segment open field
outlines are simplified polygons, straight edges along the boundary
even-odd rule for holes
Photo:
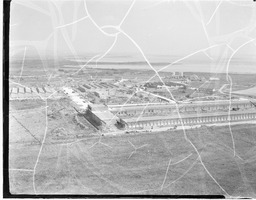
[[[18,110],[27,110],[27,109],[31,110],[40,108],[46,106],[46,105],[45,101],[41,100],[42,99],[38,99],[36,100],[21,100],[23,101],[18,100],[10,101],[10,107],[9,105],[10,112],[14,112]]]
[[[77,116],[78,113],[72,108],[68,99],[63,98],[58,100],[49,100],[45,101],[39,100],[34,100],[26,101],[28,100],[18,101],[11,101],[10,105],[9,124],[9,142],[12,143],[37,143],[42,141],[43,137],[46,132],[49,132],[46,142],[56,142],[60,143],[63,140],[79,138],[86,136],[87,137],[91,134],[95,134],[95,130],[90,123],[84,120],[84,124],[79,125],[79,120]]]
[[[232,93],[236,94],[244,95],[248,96],[252,96],[256,97],[256,87],[252,87],[254,88],[244,89],[246,90],[239,90]]]
[[[229,127],[205,127],[185,131],[195,148],[184,137],[183,130],[158,133],[100,137],[94,136],[57,143],[51,143],[47,138],[51,136],[47,130],[46,142],[42,147],[40,157],[38,157],[41,145],[37,143],[30,144],[17,141],[15,145],[10,144],[10,184],[12,193],[33,194],[33,172],[35,166],[34,186],[38,194],[155,194],[164,194],[168,195],[175,194],[218,194],[256,197],[256,137],[255,132],[256,125],[236,125],[231,127],[234,138],[236,157],[233,156],[233,146]],[[35,133],[42,139],[40,131],[45,131],[40,128]],[[202,164],[195,149],[199,152],[202,159]]]

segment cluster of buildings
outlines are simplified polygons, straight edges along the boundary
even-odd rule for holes
[[[174,72],[169,80],[166,76],[169,81],[165,81],[165,86],[160,81],[156,81],[139,85],[135,81],[131,81],[123,78],[119,81],[113,80],[106,81],[98,80],[78,84],[74,91],[70,91],[69,95],[73,100],[80,108],[82,114],[93,126],[99,130],[115,131],[119,129],[131,130],[142,129],[155,129],[163,127],[183,126],[188,125],[188,126],[206,124],[231,122],[256,120],[256,103],[249,100],[232,99],[232,100],[199,101],[181,102],[177,104],[172,101],[165,100],[164,95],[167,92],[166,87],[174,92],[180,93],[184,90],[191,88],[189,84],[179,82],[189,80],[189,78],[184,76],[182,72]],[[218,78],[211,77],[200,87],[196,88],[196,93],[201,93],[205,95],[212,95],[219,86],[220,82]],[[92,94],[102,101],[92,102],[88,97]],[[201,82],[201,78],[196,75],[190,77],[196,81]],[[81,95],[77,101],[73,99],[77,94]],[[151,101],[151,99],[158,99],[158,101]],[[178,81],[171,81],[175,78]],[[158,95],[159,92],[164,94]],[[82,100],[87,98],[87,100]]]
[[[32,99],[36,99],[45,98],[49,96],[55,92],[55,90],[49,87],[13,87],[9,88],[9,94],[10,100],[17,100]]]
[[[97,129],[106,131],[115,131],[119,129],[131,130],[144,129],[155,129],[163,127],[184,126],[189,126],[201,124],[223,123],[230,122],[256,120],[256,103],[248,100],[236,100],[228,101],[230,100],[209,101],[183,102],[179,104],[173,103],[144,103],[132,104],[112,105],[94,104],[84,101],[80,98],[79,100],[74,100],[81,109],[80,109],[86,119]],[[69,95],[72,94],[76,97],[76,94],[70,90]],[[82,100],[85,106],[79,105]]]
[[[90,82],[92,83],[88,83],[80,85],[77,88],[79,91],[83,93],[87,91],[89,92],[93,92],[98,94],[100,99],[106,99],[110,96],[115,95],[116,92],[118,88],[119,87],[111,83],[101,82],[98,83],[94,82]]]
[[[157,102],[161,102],[162,100],[153,96],[152,96],[147,93],[136,91],[138,87],[135,83],[125,79],[122,79],[116,82],[110,81],[106,82],[100,81],[95,81],[88,83],[83,83],[76,86],[73,88],[77,88],[75,90],[82,94],[90,101],[94,103],[101,103],[105,104],[116,105],[124,104],[129,98],[129,103],[136,103],[151,102],[149,103]]]

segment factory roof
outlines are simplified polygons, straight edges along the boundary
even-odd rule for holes
[[[14,87],[12,90],[12,93],[17,94],[18,92],[18,88]]]
[[[92,112],[99,118],[106,123],[107,123],[112,120],[115,120],[120,119],[108,110],[107,106],[99,104],[91,104]]]
[[[106,121],[104,122],[111,120],[118,119],[118,117],[114,115],[109,111],[93,111],[93,113],[103,121]]]
[[[188,107],[192,106],[196,106],[215,105],[225,105],[230,104],[230,101],[228,100],[221,100],[217,101],[205,101],[187,102],[183,102],[179,104],[174,103],[162,104],[147,104],[141,105],[143,104],[133,105],[111,105],[107,106],[113,111],[118,110],[132,110],[153,109],[157,109],[172,108],[176,108],[176,104],[178,107],[182,107],[184,106]],[[238,104],[243,103],[250,103],[250,101],[248,100],[231,100],[231,104],[234,103]]]
[[[36,93],[38,93],[37,88],[36,87],[32,87],[31,90]]]
[[[210,116],[208,117],[221,116],[225,116],[229,114],[228,112],[219,112],[217,113],[206,113],[188,114],[181,114],[180,117],[179,116],[178,114],[171,115],[167,116],[154,116],[140,117],[124,119],[123,120],[128,123],[134,122],[145,121],[153,121],[162,120],[175,119],[182,117],[181,118],[181,119],[194,118],[201,117],[205,117]],[[256,113],[256,110],[252,110],[248,111],[234,111],[230,113],[230,115],[237,114],[245,114]]]
[[[25,90],[24,89],[26,88],[20,87],[19,88],[19,93],[25,93]]]
[[[47,93],[51,93],[52,92],[51,88],[48,87],[44,87],[44,88]]]

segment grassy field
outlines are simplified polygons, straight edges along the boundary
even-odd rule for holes
[[[41,107],[45,107],[46,105],[45,101],[44,101],[40,99],[37,99],[33,100],[16,100],[10,101],[9,108],[11,113],[13,110],[14,112],[18,110],[25,110],[30,109],[28,110],[36,109]]]
[[[252,88],[241,90],[236,91],[233,93],[238,94],[252,96],[256,97],[256,87],[252,87]]]
[[[176,194],[194,194],[198,195],[209,194],[220,194],[238,196],[256,196],[256,137],[255,132],[256,124],[252,125],[238,125],[230,127],[234,137],[236,157],[233,156],[233,146],[229,127],[206,127],[186,131],[187,136],[194,146],[185,139],[183,131],[172,131],[160,133],[149,133],[133,135],[109,136],[99,137],[95,135],[69,141],[52,142],[49,128],[47,132],[46,139],[39,157],[41,143],[28,143],[17,137],[15,144],[11,142],[9,146],[10,159],[10,184],[11,192],[15,194],[33,194],[33,171],[36,165],[34,185],[38,194],[163,194],[167,195]],[[42,125],[32,125],[39,130],[32,130],[41,141],[45,130]],[[200,154],[203,163],[201,163],[195,148]],[[27,134],[24,138],[28,137],[31,141],[35,139]]]

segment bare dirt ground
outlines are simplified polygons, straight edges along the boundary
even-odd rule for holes
[[[180,195],[189,194],[201,195],[206,194],[222,194],[228,196],[245,196],[256,197],[256,143],[255,124],[247,125],[239,125],[220,127],[206,127],[190,130],[186,130],[186,134],[191,143],[186,139],[182,130],[143,134],[110,136],[99,137],[95,130],[88,124],[81,128],[74,119],[76,113],[70,106],[68,100],[64,99],[58,102],[51,101],[46,105],[50,106],[46,110],[42,105],[33,109],[21,109],[10,113],[10,139],[9,150],[10,186],[12,194],[71,194],[162,194],[169,195],[176,194]],[[235,139],[233,144],[231,135]]]

